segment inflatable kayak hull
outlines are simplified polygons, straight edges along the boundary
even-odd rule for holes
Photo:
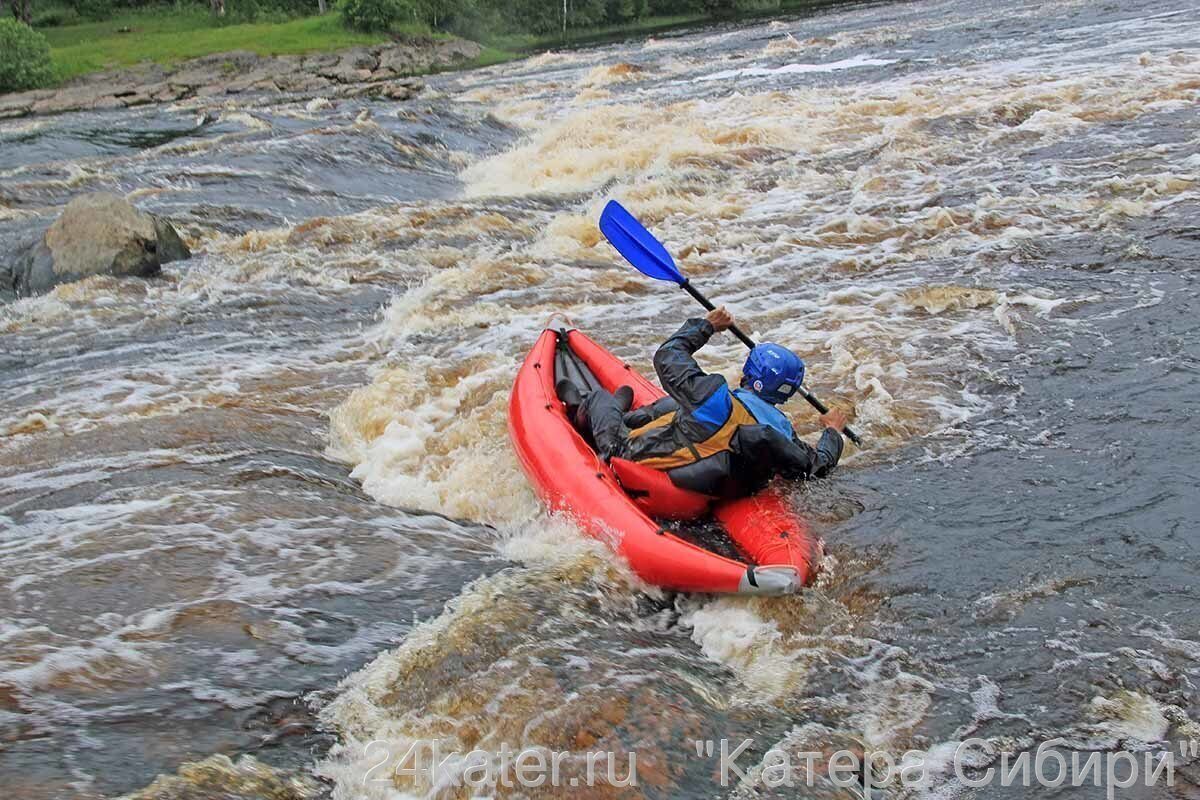
[[[548,329],[542,333],[517,374],[509,403],[509,433],[523,469],[540,498],[551,510],[569,515],[588,534],[605,542],[625,558],[643,581],[666,588],[694,592],[784,594],[796,592],[811,579],[820,549],[805,525],[778,493],[768,490],[751,497],[707,505],[709,498],[672,495],[669,502],[714,515],[748,559],[742,562],[701,548],[670,531],[670,523],[660,524],[626,490],[618,476],[573,427],[554,389],[561,372],[588,387],[600,386],[611,391],[624,384],[633,388],[635,408],[661,398],[663,391],[579,331]],[[646,469],[632,464],[633,471]]]

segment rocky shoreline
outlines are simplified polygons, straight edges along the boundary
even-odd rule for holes
[[[397,100],[408,99],[424,86],[414,75],[462,66],[480,55],[482,48],[476,42],[455,38],[409,37],[385,44],[310,55],[263,56],[247,51],[220,53],[186,61],[170,67],[153,64],[85,76],[61,87],[0,96],[0,119],[88,110],[113,109],[198,98],[257,93],[339,96],[376,96]]]

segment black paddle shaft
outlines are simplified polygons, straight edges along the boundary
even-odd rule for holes
[[[717,308],[700,292],[686,279],[679,285],[704,307],[711,312]],[[821,414],[827,413],[829,408],[802,386],[797,388],[804,399]],[[755,342],[734,324],[729,330],[744,344],[752,350],[755,346]],[[847,426],[842,431],[850,440],[861,448],[862,442],[858,435]]]
[[[691,285],[689,281],[685,280],[680,286],[709,311],[716,310],[716,307],[700,292]],[[732,325],[729,330],[742,342],[749,348],[753,349],[757,345],[752,339],[735,325]],[[821,413],[826,413],[823,409]]]

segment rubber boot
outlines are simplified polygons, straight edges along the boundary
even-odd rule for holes
[[[614,398],[616,399],[619,410],[623,414],[629,411],[633,403],[634,395],[632,388],[626,384],[618,388],[614,393]]]
[[[569,379],[565,378],[558,380],[555,386],[556,392],[559,398],[565,405],[568,419],[575,420],[578,409],[583,404],[583,397],[578,387]]]

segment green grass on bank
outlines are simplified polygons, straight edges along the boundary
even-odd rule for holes
[[[165,7],[123,12],[103,21],[39,29],[49,42],[57,78],[62,81],[90,73],[131,66],[146,61],[169,65],[201,56],[234,50],[248,50],[264,55],[278,55],[333,51],[350,47],[382,43],[389,39],[388,34],[362,33],[346,29],[337,13],[278,22],[222,24],[200,7],[177,9]],[[481,67],[513,60],[526,53],[567,45],[576,45],[627,35],[643,35],[704,20],[695,14],[665,17],[651,17],[628,24],[569,30],[566,38],[559,34],[541,35],[519,34],[484,37],[482,54],[465,67]],[[429,35],[429,29],[416,24],[395,29],[393,33]]]
[[[205,7],[176,5],[124,11],[102,21],[38,29],[49,42],[56,76],[60,82],[89,73],[131,66],[147,60],[168,66],[192,58],[234,50],[248,50],[264,55],[300,54],[331,51],[386,42],[389,34],[356,32],[345,27],[338,13],[273,22],[231,24],[214,19]],[[700,14],[649,17],[617,25],[569,29],[566,34],[501,34],[479,37],[485,48],[478,58],[463,68],[486,66],[516,59],[532,52],[643,36],[714,21]],[[738,15],[743,19],[799,12],[836,4],[845,0],[782,0],[774,11]],[[428,27],[413,24],[394,28],[394,34],[431,35]]]
[[[388,41],[387,35],[358,33],[344,27],[339,16],[333,13],[276,23],[219,24],[207,11],[198,8],[177,10],[169,9],[124,12],[101,22],[40,29],[49,42],[57,77],[62,80],[93,72],[129,66],[144,61],[151,61],[166,65],[201,56],[233,50],[248,50],[264,55],[298,54],[334,50]],[[398,32],[426,34],[427,30],[413,26],[412,30]]]

